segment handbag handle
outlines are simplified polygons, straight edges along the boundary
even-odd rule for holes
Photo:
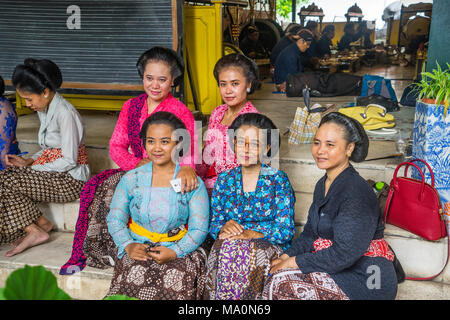
[[[421,159],[413,159],[408,162],[410,162],[419,161],[423,163],[427,166],[429,171],[431,175],[431,177],[432,187],[434,188],[435,181],[433,172],[429,164],[425,161]],[[408,164],[405,169],[404,176],[407,176],[407,172],[410,165]]]
[[[385,117],[387,112],[387,109],[384,107],[380,105],[376,104],[370,104],[365,107],[364,113],[362,113],[360,114],[363,119],[367,119],[367,112],[369,108],[370,107],[374,107],[381,108],[383,111],[383,113],[378,112],[378,113],[381,117]]]
[[[393,179],[391,185],[394,189],[398,189],[397,176],[397,174],[401,166],[402,167],[404,165],[411,165],[415,167],[419,172],[421,176],[422,180],[421,181],[421,189],[419,193],[419,201],[422,201],[423,199],[424,194],[425,182],[424,175],[421,169],[415,164],[411,162],[404,162],[400,164],[399,164],[395,170],[394,172]]]

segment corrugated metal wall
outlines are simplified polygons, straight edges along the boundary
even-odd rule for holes
[[[65,82],[110,83],[141,83],[135,67],[136,62],[141,53],[155,45],[159,45],[172,48],[173,44],[172,33],[172,0],[145,0],[137,1],[113,0],[67,1],[63,0],[45,1],[22,1],[0,0],[0,74],[6,79],[10,79],[15,66],[28,57],[51,59],[61,68]],[[77,21],[76,11],[67,11],[72,4],[78,6],[80,14]],[[80,21],[79,29],[69,29],[77,25]]]
[[[430,72],[437,67],[436,62],[437,62],[443,70],[448,69],[446,62],[450,64],[450,37],[449,33],[450,27],[450,21],[449,17],[450,9],[450,1],[446,0],[435,0],[433,3],[432,20],[431,20],[428,55],[426,71]]]

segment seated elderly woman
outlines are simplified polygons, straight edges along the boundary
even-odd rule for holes
[[[229,127],[235,133],[234,148],[239,166],[220,174],[215,184],[211,201],[211,213],[210,234],[215,240],[208,258],[205,298],[213,300],[256,299],[262,292],[264,281],[267,277],[271,260],[278,257],[288,246],[294,234],[294,213],[295,195],[288,178],[285,173],[264,163],[278,153],[279,137],[278,130],[269,118],[257,113],[246,113],[237,117]]]
[[[0,170],[3,170],[6,166],[6,154],[17,154],[20,152],[16,138],[17,115],[14,107],[12,103],[4,96],[5,86],[3,78],[0,76],[0,141]]]
[[[171,182],[177,175],[181,167],[173,155],[178,154],[180,145],[187,143],[187,151],[190,144],[189,140],[182,140],[176,133],[182,133],[184,137],[189,137],[184,123],[171,112],[160,111],[154,113],[144,121],[140,134],[144,148],[150,160],[149,163],[127,172],[120,181],[115,190],[107,220],[108,229],[114,241],[116,254],[114,273],[108,295],[121,294],[140,299],[160,300],[165,299],[178,299],[185,300],[198,299],[203,295],[206,253],[200,246],[207,236],[209,217],[209,199],[204,183],[198,178],[198,188],[192,191],[183,193],[171,187]]]
[[[333,300],[364,299],[395,299],[397,290],[397,279],[393,263],[394,255],[384,238],[384,226],[380,209],[376,196],[369,184],[362,178],[349,161],[362,162],[367,155],[369,142],[366,134],[360,123],[340,113],[330,113],[322,119],[312,146],[312,155],[318,167],[327,171],[316,185],[306,224],[302,233],[283,254],[272,262],[271,275],[264,286],[263,299]]]

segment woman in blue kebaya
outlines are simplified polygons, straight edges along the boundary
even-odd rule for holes
[[[151,162],[128,172],[122,177],[114,193],[107,219],[108,229],[118,250],[113,278],[108,295],[121,294],[141,299],[170,300],[176,299],[187,300],[200,298],[203,292],[205,271],[206,253],[200,246],[207,237],[209,219],[209,201],[207,191],[201,179],[198,177],[198,188],[188,192],[178,192],[171,186],[171,182],[180,170],[180,166],[173,156],[181,143],[180,138],[173,134],[183,129],[183,137],[190,137],[182,121],[170,112],[161,111],[153,114],[144,121],[140,134],[143,144]],[[189,150],[187,146],[182,150]]]
[[[5,88],[4,82],[2,77],[0,75],[0,171],[6,167],[5,160],[6,154],[16,154],[20,152],[18,148],[18,143],[15,136],[17,121],[17,117],[16,112],[14,107],[11,103],[7,98],[3,96]]]
[[[280,255],[289,244],[294,234],[294,213],[295,195],[288,178],[285,173],[266,164],[261,160],[272,158],[279,150],[279,135],[278,130],[270,119],[263,115],[254,113],[239,115],[230,126],[235,138],[230,143],[234,148],[237,160],[240,165],[219,175],[214,187],[211,200],[211,219],[209,233],[215,240],[208,259],[205,298],[225,300],[236,299],[255,299],[262,292],[264,281],[267,277],[271,260]]]

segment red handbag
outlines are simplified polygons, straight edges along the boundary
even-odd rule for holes
[[[434,186],[434,176],[431,167],[424,161],[420,159],[415,159],[408,162],[404,162],[398,165],[391,180],[389,193],[384,212],[384,222],[391,224],[406,230],[428,240],[438,240],[447,236],[444,214],[438,193]],[[425,182],[424,173],[414,162],[419,161],[426,165],[431,174],[431,185]],[[406,177],[409,166],[415,167],[420,174],[421,180]],[[432,277],[422,278],[405,278],[411,280],[429,280],[439,275],[443,270]],[[404,173],[404,177],[397,177],[397,173],[402,166],[406,166]],[[446,266],[449,256],[447,255]]]

